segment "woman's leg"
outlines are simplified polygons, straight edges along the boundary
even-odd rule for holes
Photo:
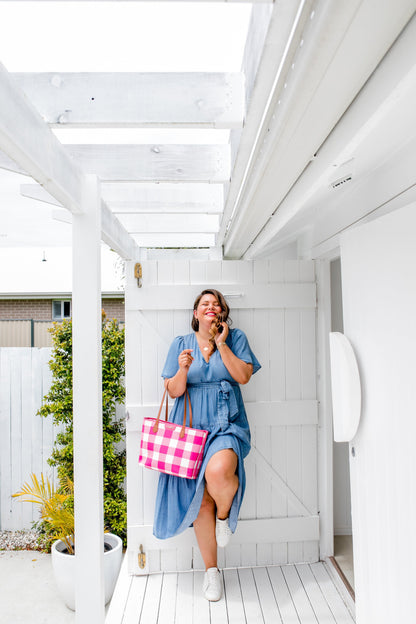
[[[231,507],[234,496],[238,488],[239,482],[236,473],[238,458],[235,452],[231,449],[224,449],[214,454],[208,463],[205,473],[206,485],[199,513],[193,524],[199,547],[206,569],[217,566],[217,545],[215,533],[216,515],[221,519],[227,518]]]
[[[233,449],[224,449],[215,453],[208,462],[205,473],[206,487],[208,493],[215,503],[218,518],[223,519],[227,518],[235,495],[238,489],[239,481],[236,472],[238,464],[238,458]]]
[[[198,516],[193,524],[200,551],[205,564],[206,569],[214,567],[217,567],[217,544],[215,534],[215,521],[216,509],[214,501],[205,488],[203,498]]]

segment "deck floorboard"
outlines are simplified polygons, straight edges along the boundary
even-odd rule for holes
[[[105,624],[353,624],[355,620],[345,593],[329,572],[324,562],[310,564],[227,569],[223,570],[224,596],[220,601],[210,603],[203,598],[201,589],[203,576],[202,571],[158,574],[140,577],[127,577],[127,567],[123,565],[114,597]]]

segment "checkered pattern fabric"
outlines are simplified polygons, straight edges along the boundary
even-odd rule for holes
[[[142,429],[139,464],[154,470],[194,480],[197,476],[202,462],[204,447],[207,437],[208,431],[185,427],[185,437],[180,438],[182,425],[171,423],[164,420],[159,420],[158,430],[155,434],[152,430],[156,422],[157,418],[144,418]]]

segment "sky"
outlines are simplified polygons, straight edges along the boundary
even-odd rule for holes
[[[36,1],[0,2],[0,63],[10,72],[95,72],[159,72],[163,71],[232,72],[240,70],[251,9],[250,3],[202,2],[171,2],[86,2]],[[70,263],[71,225],[53,220],[53,206],[20,196],[20,184],[34,183],[32,178],[0,170],[0,258],[3,266],[13,266],[12,279],[3,272],[0,281],[0,292],[49,291],[57,284],[70,285]],[[92,142],[97,143],[207,143],[228,142],[228,130],[167,130],[157,129],[83,130],[64,129],[54,132],[62,143]],[[117,290],[121,287],[118,257],[103,246],[103,290]]]
[[[176,2],[172,0],[168,2],[4,2],[0,2],[0,59],[9,71],[217,71],[238,71],[241,66],[241,50],[244,43],[251,8],[249,3],[203,2]]]

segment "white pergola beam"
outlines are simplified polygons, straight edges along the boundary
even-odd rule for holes
[[[104,183],[101,188],[102,198],[113,213],[118,215],[147,213],[156,214],[221,214],[223,209],[223,186],[219,184],[205,184],[201,183],[175,184],[117,183]],[[39,184],[20,184],[20,192],[22,196],[44,202],[55,206],[62,207],[60,203]]]
[[[222,214],[222,208],[205,202],[187,202],[184,200],[182,204],[178,202],[159,202],[155,201],[151,203],[141,202],[130,203],[125,201],[113,202],[108,206],[120,219],[122,215],[133,214],[175,214],[179,215],[190,214]]]
[[[101,201],[101,229],[102,240],[121,256],[126,259],[132,259],[136,257],[139,251],[137,245],[124,226],[104,201]],[[63,209],[61,204],[41,186],[36,184],[22,184],[20,189],[23,196],[50,204],[62,208],[62,210],[53,212],[53,218],[70,223],[71,223],[71,215]]]
[[[200,127],[223,128],[242,128],[244,115],[244,76],[240,73],[151,73],[115,73],[14,73],[13,77],[47,123],[55,127],[167,127],[196,128]]]
[[[69,156],[65,149],[45,123],[37,111],[16,85],[6,69],[0,64],[0,149],[29,175],[40,183],[63,205],[73,213],[79,213],[81,209],[81,198],[83,183],[83,173],[81,169]]]
[[[222,212],[224,201],[223,184],[195,183],[148,183],[133,182],[129,183],[102,183],[102,197],[114,212],[119,213],[142,212],[163,213],[167,212],[188,213],[206,213],[217,214]]]
[[[26,171],[25,171],[13,160],[3,151],[0,150],[0,169],[6,170],[23,175],[28,175]]]
[[[184,200],[189,202],[200,203],[203,201],[214,205],[220,205],[223,200],[223,188],[221,184],[181,183],[138,183],[134,182],[120,183],[118,182],[114,183],[109,182],[101,184],[102,198],[110,204],[122,200],[129,202],[141,202],[145,203],[162,202],[183,203]]]
[[[168,145],[66,145],[69,154],[75,159],[85,172],[97,175],[103,181],[132,181],[153,182],[157,181],[174,182],[188,181],[199,182],[223,182],[229,180],[230,174],[230,154],[229,145]]]
[[[44,187],[39,184],[20,184],[20,194],[25,197],[60,207],[62,208],[62,204],[53,197]]]
[[[215,246],[215,233],[183,233],[161,232],[148,232],[150,233],[132,234],[139,247],[150,248],[209,248]]]
[[[217,215],[205,215],[201,214],[197,215],[169,214],[143,214],[129,214],[119,215],[119,219],[132,235],[140,233],[152,232],[165,233],[216,233],[219,229],[219,220]]]
[[[116,220],[116,224],[120,222],[128,230],[131,235],[153,233],[163,234],[164,233],[173,233],[177,234],[186,233],[214,233],[218,232],[219,226],[219,219],[217,215],[189,214],[190,215],[176,214],[157,214],[142,213],[138,214],[123,214]],[[71,215],[63,209],[53,211],[53,218],[63,222],[72,223]],[[111,229],[109,225],[115,217],[111,213],[103,201],[102,204],[102,219],[107,222],[107,230]],[[113,240],[109,236],[103,239],[107,244],[117,251],[116,246]]]
[[[103,200],[101,203],[101,235],[102,239],[109,247],[115,251],[123,258],[133,260],[138,256],[139,250],[137,245],[134,240],[134,239],[113,213]]]
[[[83,209],[83,195],[86,177],[82,168],[71,157],[52,132],[36,110],[16,85],[4,67],[0,64],[0,149],[29,175],[39,182],[50,195],[73,214],[80,214]],[[112,246],[123,258],[133,258],[138,250],[134,241],[112,213],[108,210],[108,215],[104,213],[103,224],[104,222],[103,240],[112,242]]]

